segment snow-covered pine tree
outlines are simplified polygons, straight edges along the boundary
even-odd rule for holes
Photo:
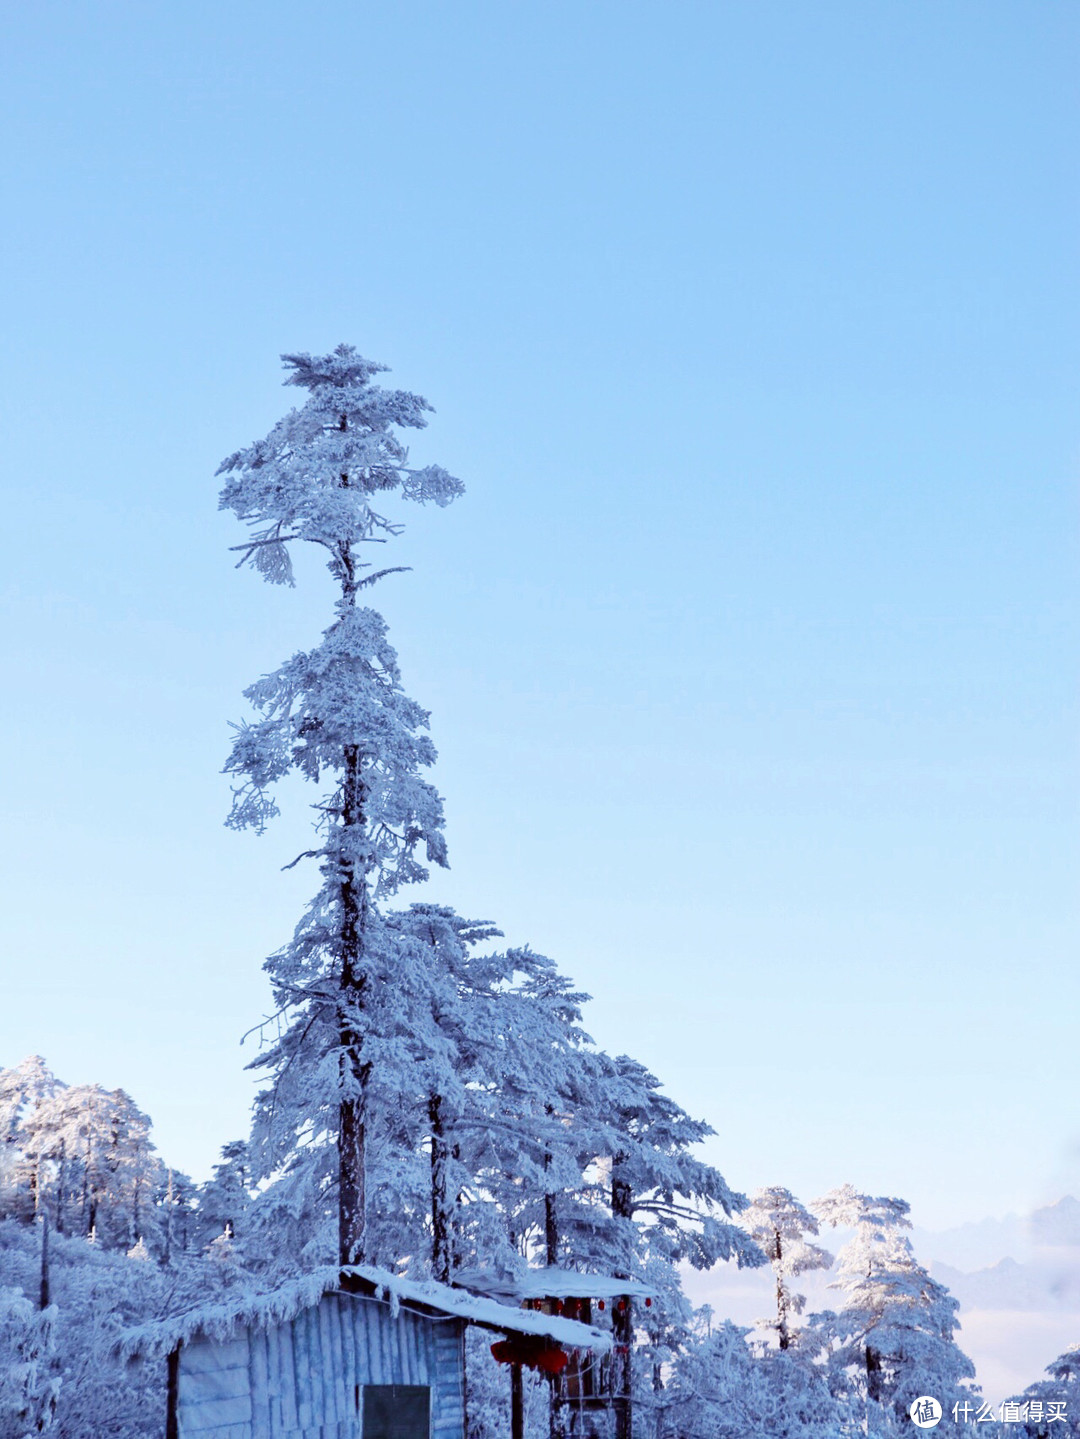
[[[740,1216],[740,1223],[764,1252],[774,1271],[777,1313],[774,1321],[762,1321],[777,1334],[778,1348],[787,1350],[793,1341],[791,1318],[802,1313],[806,1297],[794,1291],[790,1282],[801,1273],[831,1267],[833,1256],[824,1248],[807,1242],[806,1236],[819,1234],[818,1220],[785,1187],[771,1186],[752,1194],[749,1207]]]
[[[846,1184],[810,1205],[820,1221],[831,1226],[853,1227],[856,1232],[837,1257],[838,1287],[846,1298],[840,1312],[811,1316],[819,1338],[829,1349],[828,1361],[836,1391],[865,1401],[869,1432],[890,1432],[894,1421],[906,1426],[910,1404],[923,1393],[936,1396],[948,1417],[954,1405],[973,1400],[979,1388],[966,1382],[974,1379],[975,1368],[956,1343],[958,1301],[919,1264],[902,1229],[910,1227],[908,1203],[898,1198],[865,1196]]]
[[[550,960],[525,947],[493,952],[480,946],[499,933],[491,924],[464,919],[446,906],[420,904],[379,915],[382,943],[372,951],[365,1014],[365,1051],[371,1066],[366,1092],[368,1193],[367,1234],[369,1260],[389,1265],[405,1260],[413,1272],[447,1278],[458,1269],[510,1276],[543,1256],[546,1223],[556,1187],[574,1192],[583,1182],[568,1111],[586,1085],[585,1070],[597,1064],[577,1023],[579,997]],[[249,1251],[277,1252],[281,1266],[328,1257],[325,1224],[334,1174],[328,1137],[282,1155],[281,1174],[258,1195],[248,1218],[252,1240]]]
[[[1021,1415],[1024,1429],[1015,1431],[1029,1439],[1076,1439],[1080,1434],[1080,1344],[1069,1348],[1046,1367],[1047,1379],[1035,1382],[1012,1401]]]
[[[714,1132],[709,1125],[692,1119],[661,1090],[661,1082],[636,1060],[593,1051],[572,1102],[566,1105],[567,1141],[575,1146],[580,1184],[558,1195],[559,1237],[575,1268],[654,1284],[659,1297],[649,1307],[616,1304],[611,1317],[617,1350],[614,1378],[616,1395],[615,1434],[620,1439],[631,1431],[631,1399],[635,1393],[653,1405],[663,1382],[663,1371],[686,1338],[691,1309],[682,1293],[677,1265],[683,1261],[703,1270],[722,1260],[734,1259],[741,1268],[764,1265],[764,1254],[734,1219],[748,1204],[746,1197],[730,1189],[720,1172],[695,1156],[692,1148]],[[645,1342],[632,1349],[635,1331]]]
[[[428,874],[418,850],[432,863],[445,864],[441,800],[420,772],[435,760],[424,710],[404,694],[383,618],[358,602],[360,591],[390,571],[373,570],[362,547],[384,542],[400,528],[373,506],[378,495],[397,490],[405,499],[446,505],[463,491],[461,483],[438,466],[412,469],[397,429],[423,427],[430,406],[416,395],[371,384],[380,367],[343,344],[331,355],[286,354],[287,383],[307,390],[307,402],[284,417],[265,438],[227,458],[218,470],[227,476],[219,504],[253,529],[239,551],[270,583],[293,583],[290,545],[307,541],[323,548],[339,590],[335,618],[315,650],[297,655],[244,692],[261,717],[239,728],[225,770],[238,778],[229,824],[261,830],[277,812],[273,786],[292,770],[315,782],[330,775],[333,785],[322,801],[319,861],[324,883],[290,941],[266,962],[286,1031],[260,1061],[275,1077],[261,1103],[260,1156],[265,1171],[332,1134],[337,1150],[338,1258],[345,1265],[365,1259],[365,1094],[371,1065],[365,1049],[367,991],[376,956],[388,940],[376,902]]]
[[[589,1078],[601,1072],[599,1059],[580,1025],[582,996],[548,958],[526,947],[490,957],[487,963],[504,968],[502,979],[489,986],[477,1016],[481,1043],[474,1051],[486,1081],[471,1088],[458,1127],[457,1147],[469,1184],[457,1216],[465,1262],[513,1271],[529,1264],[554,1264],[570,1256],[560,1253],[559,1208],[562,1193],[577,1193],[585,1183],[574,1119]]]
[[[383,944],[373,956],[366,1021],[366,1046],[371,1067],[367,1091],[368,1133],[368,1247],[372,1260],[392,1264],[407,1257],[412,1271],[447,1280],[460,1262],[462,1192],[468,1178],[460,1156],[460,1126],[475,1094],[490,1083],[490,1066],[483,1062],[491,1044],[487,1012],[491,999],[513,970],[504,957],[477,953],[477,946],[500,932],[487,922],[466,920],[444,905],[422,904],[383,915]]]
[[[230,1141],[222,1146],[220,1162],[214,1166],[211,1179],[199,1188],[196,1218],[197,1242],[202,1248],[226,1233],[231,1239],[244,1233],[246,1216],[251,1203],[249,1184],[250,1165],[247,1141]]]
[[[17,1439],[32,1439],[53,1429],[62,1382],[56,1370],[55,1328],[57,1309],[52,1304],[36,1311],[17,1289],[0,1288],[0,1434]]]
[[[0,1070],[0,1216],[15,1215],[24,1219],[37,1213],[40,1186],[40,1169],[44,1159],[34,1138],[35,1116],[63,1087],[40,1055],[28,1057],[16,1066]]]
[[[795,1350],[770,1349],[756,1355],[746,1341],[749,1331],[728,1321],[702,1332],[698,1325],[675,1362],[673,1377],[658,1406],[658,1432],[673,1439],[803,1439],[846,1439],[864,1432],[851,1406],[830,1393],[824,1372],[808,1362]]]
[[[108,1091],[97,1085],[68,1086],[56,1078],[36,1055],[13,1069],[0,1071],[0,1120],[5,1138],[0,1176],[0,1213],[26,1219],[37,1216],[45,1203],[58,1232],[91,1233],[106,1246],[126,1249],[143,1237],[156,1253],[162,1244],[160,1204],[166,1173],[150,1139],[150,1122],[123,1090]]]

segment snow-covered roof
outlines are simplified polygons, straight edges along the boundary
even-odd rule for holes
[[[446,1314],[452,1314],[474,1324],[501,1331],[547,1337],[570,1348],[586,1348],[601,1352],[611,1350],[611,1334],[578,1321],[510,1307],[494,1299],[432,1281],[411,1281],[365,1266],[357,1266],[351,1271],[375,1285],[376,1293],[401,1303],[422,1304]]]
[[[588,1274],[552,1267],[530,1272],[520,1287],[521,1298],[615,1298],[623,1296],[636,1297],[656,1297],[658,1291],[654,1288],[634,1280],[605,1275]]]
[[[612,1299],[624,1296],[642,1298],[657,1297],[658,1290],[636,1280],[586,1273],[554,1267],[529,1270],[524,1277],[513,1278],[493,1275],[479,1270],[463,1271],[454,1277],[457,1287],[514,1302],[538,1298],[571,1298]]]
[[[289,1322],[300,1312],[317,1304],[324,1294],[340,1290],[341,1273],[357,1277],[371,1288],[374,1297],[389,1302],[393,1314],[400,1306],[417,1307],[500,1332],[547,1337],[567,1347],[605,1352],[611,1349],[611,1334],[573,1320],[509,1307],[492,1298],[483,1297],[433,1281],[410,1280],[370,1266],[325,1266],[264,1293],[246,1292],[231,1300],[197,1307],[174,1317],[126,1330],[114,1347],[120,1359],[165,1354],[199,1334],[222,1341],[232,1338],[237,1327],[262,1327]]]

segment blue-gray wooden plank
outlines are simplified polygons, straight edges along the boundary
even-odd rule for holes
[[[270,1371],[268,1347],[269,1336],[265,1330],[256,1329],[249,1332],[251,1361],[250,1368],[252,1407],[252,1423],[255,1433],[264,1435],[269,1439],[272,1433],[270,1414]]]
[[[241,1396],[250,1396],[250,1377],[248,1369],[244,1368],[207,1369],[191,1372],[181,1368],[178,1377],[178,1399],[181,1406],[215,1400],[224,1400]]]
[[[353,1309],[356,1307],[347,1296],[335,1296],[339,1330],[339,1337],[342,1353],[344,1386],[347,1397],[347,1414],[351,1417],[356,1413],[355,1392],[358,1381],[357,1374]]]
[[[324,1428],[335,1427],[341,1417],[340,1388],[340,1364],[335,1362],[331,1333],[331,1305],[325,1296],[315,1309],[317,1323],[324,1410],[322,1421]]]
[[[324,1387],[325,1383],[322,1367],[319,1341],[317,1311],[319,1306],[314,1306],[298,1316],[303,1322],[305,1352],[307,1359],[308,1399],[310,1406],[310,1427],[315,1430],[319,1429],[325,1421]]]
[[[344,1347],[342,1341],[339,1301],[337,1295],[328,1295],[323,1301],[331,1364],[335,1380],[335,1399],[336,1409],[335,1418],[339,1426],[353,1413],[352,1390],[349,1385],[344,1360]]]
[[[282,1378],[281,1398],[282,1402],[282,1436],[300,1427],[298,1408],[296,1370],[292,1326],[287,1322],[278,1327],[278,1347]]]
[[[208,1401],[203,1403],[183,1405],[179,1413],[180,1431],[183,1436],[211,1431],[230,1425],[250,1424],[251,1416],[250,1396],[246,1394],[235,1398]]]
[[[385,1372],[380,1337],[380,1328],[382,1309],[380,1304],[363,1305],[364,1323],[364,1332],[369,1378],[367,1382],[378,1384],[389,1382]]]
[[[398,1382],[390,1327],[393,1322],[390,1317],[390,1305],[380,1303],[373,1307],[374,1321],[374,1336],[378,1347],[380,1368],[383,1375],[382,1383],[391,1384]]]
[[[180,1352],[180,1372],[186,1369],[191,1372],[239,1367],[246,1367],[249,1361],[247,1330],[241,1330],[236,1337],[228,1341],[220,1342],[200,1337],[192,1340],[182,1346]]]
[[[302,1430],[311,1429],[315,1424],[312,1401],[311,1369],[307,1328],[307,1314],[301,1311],[290,1323],[293,1351],[298,1427]]]

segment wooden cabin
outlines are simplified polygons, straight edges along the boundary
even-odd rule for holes
[[[127,1358],[168,1356],[167,1439],[465,1439],[464,1332],[469,1324],[575,1354],[581,1349],[602,1353],[610,1347],[610,1335],[569,1319],[517,1308],[440,1284],[407,1280],[361,1265],[348,1272],[348,1288],[342,1289],[337,1268],[322,1270],[266,1294],[244,1296],[131,1332],[117,1346]]]

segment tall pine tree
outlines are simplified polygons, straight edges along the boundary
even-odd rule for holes
[[[333,621],[314,650],[297,655],[244,692],[260,716],[238,728],[226,770],[237,778],[230,825],[261,830],[277,812],[273,787],[290,772],[331,784],[322,801],[318,856],[323,882],[290,942],[266,961],[285,1031],[260,1062],[273,1070],[274,1083],[261,1102],[264,1168],[332,1136],[337,1155],[338,1257],[342,1266],[365,1260],[366,1097],[370,1063],[365,1049],[366,1011],[374,957],[388,942],[377,901],[428,875],[424,861],[446,864],[441,800],[420,772],[435,759],[424,710],[404,694],[383,618],[359,602],[361,591],[390,571],[373,569],[363,547],[392,538],[400,527],[374,507],[377,496],[396,491],[405,499],[447,505],[463,491],[461,483],[437,466],[411,469],[398,429],[423,427],[430,406],[418,395],[377,387],[371,380],[382,368],[343,344],[331,355],[286,354],[287,383],[307,390],[307,401],[284,417],[265,438],[225,459],[218,472],[227,476],[219,503],[252,529],[239,551],[270,583],[294,583],[290,547],[303,541],[323,548],[339,592]]]

